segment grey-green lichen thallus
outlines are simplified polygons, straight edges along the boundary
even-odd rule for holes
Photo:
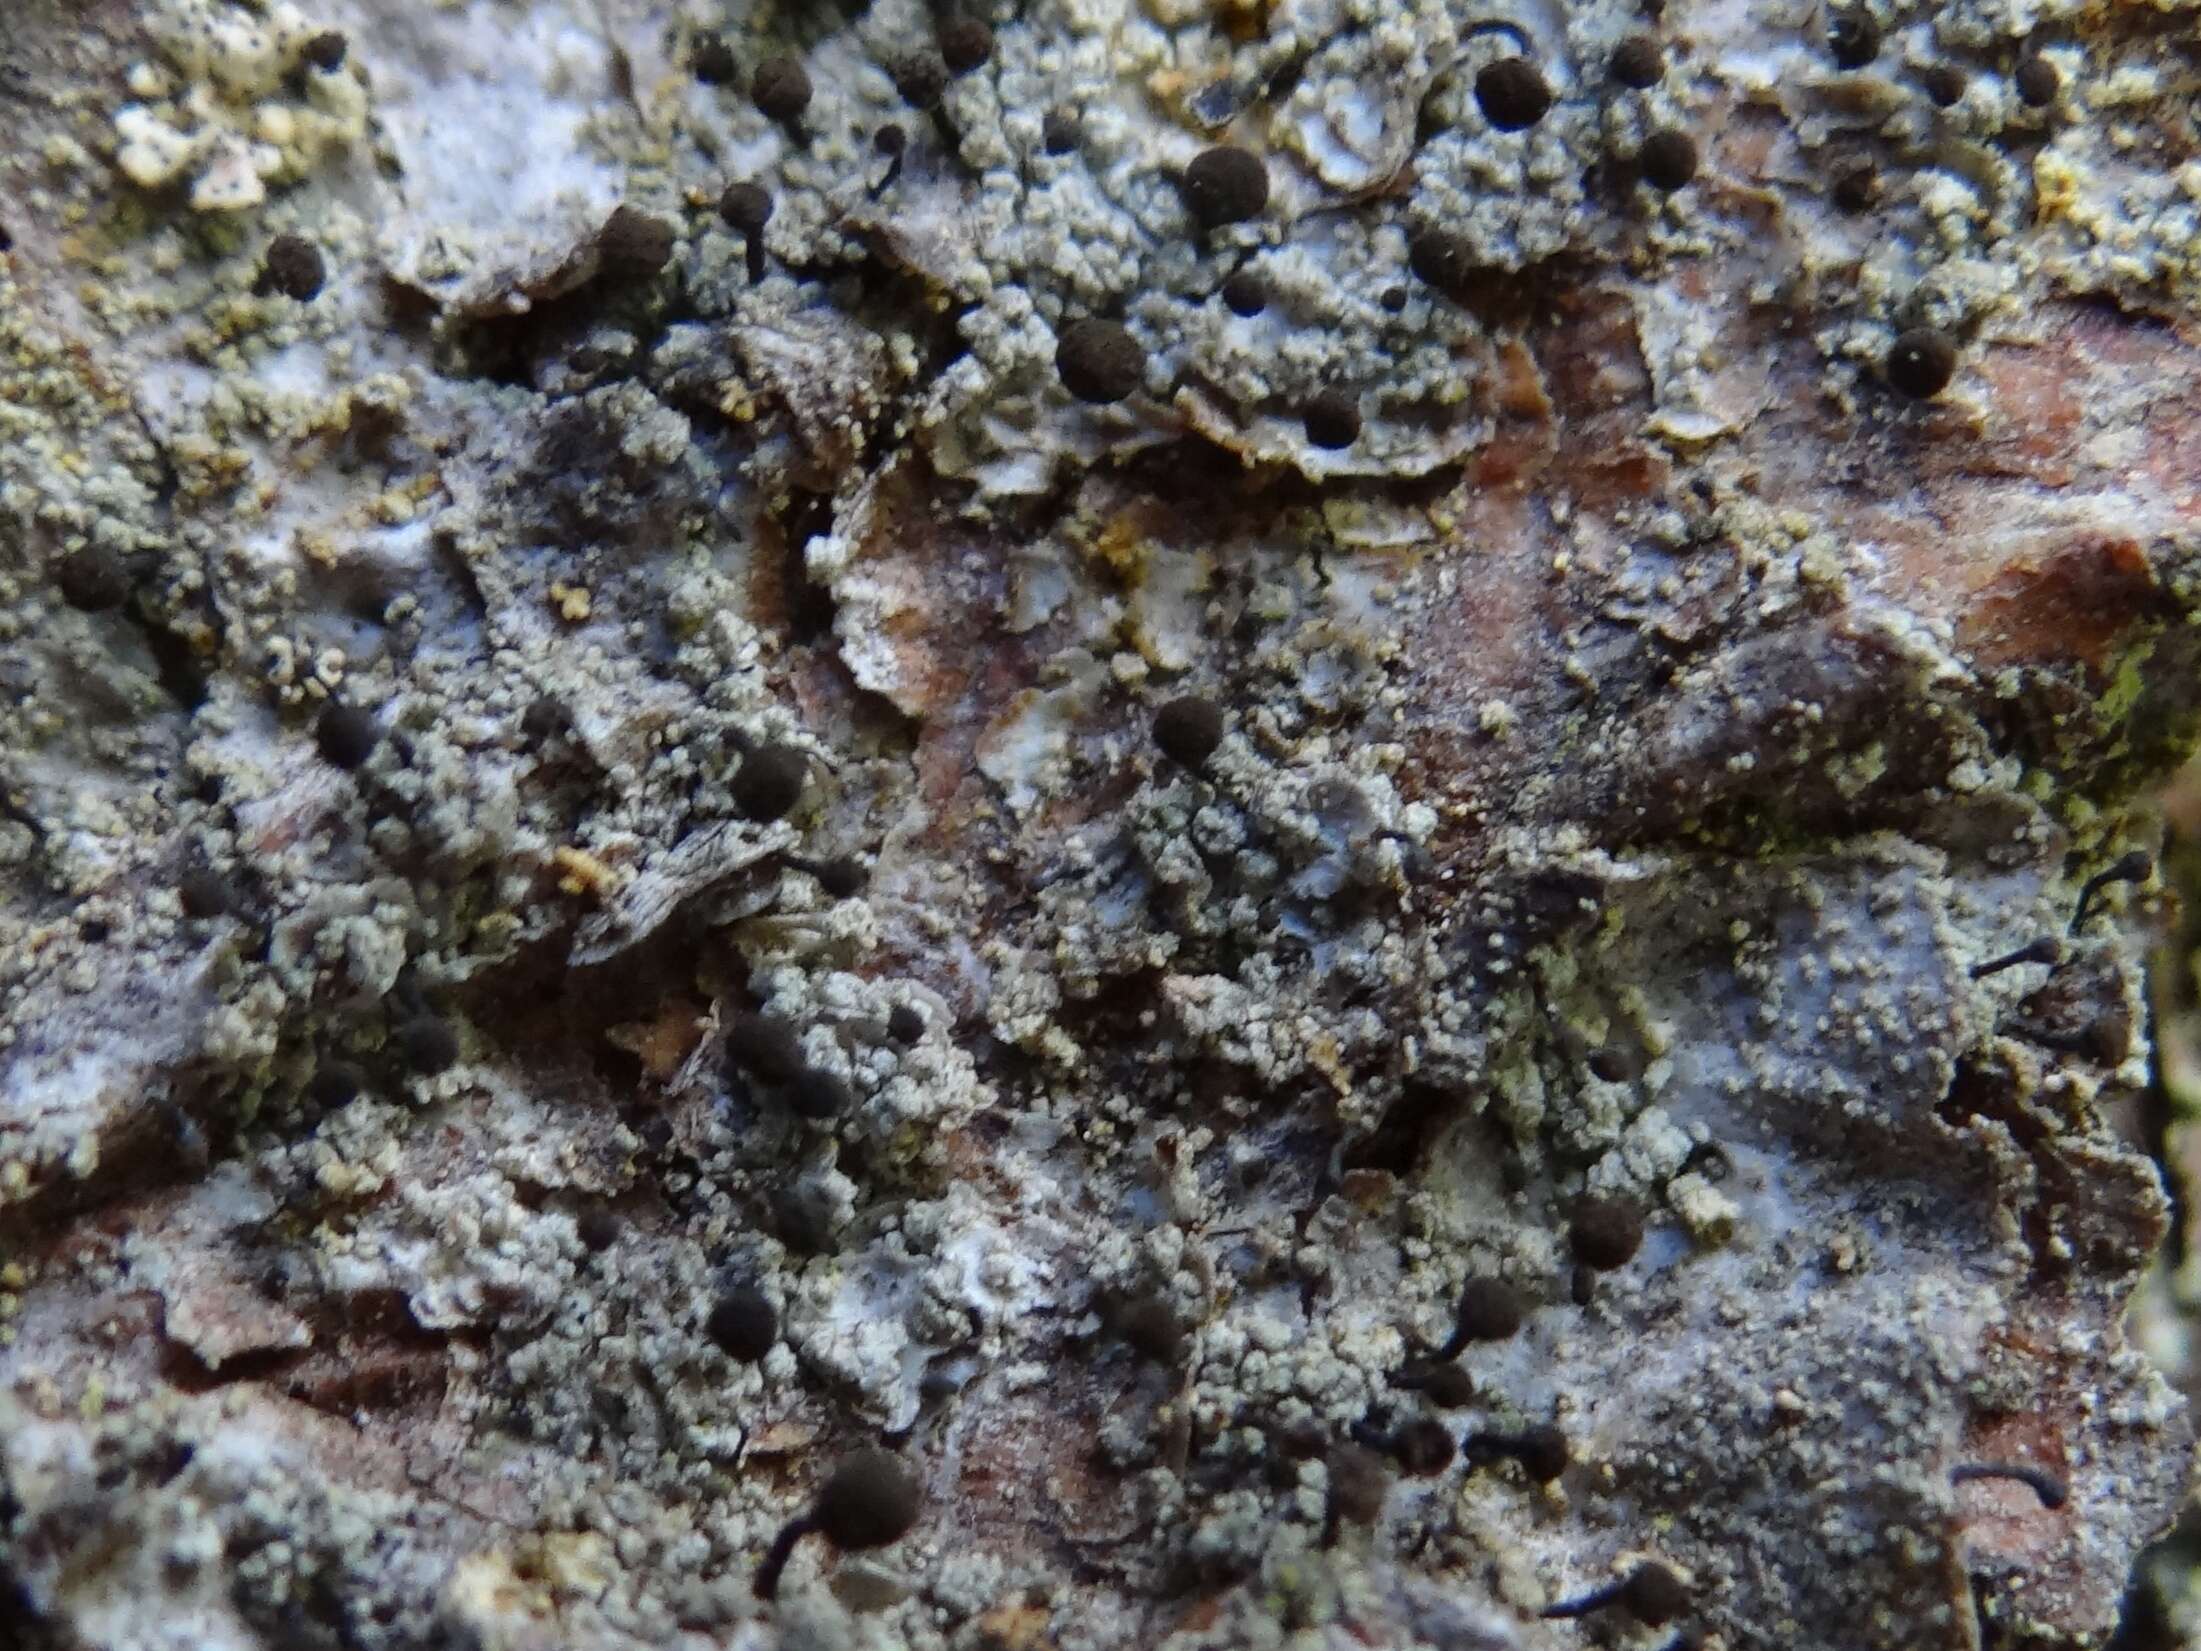
[[[2115,1633],[2134,1557],[2181,1507],[2190,1466],[2181,1335],[2128,1307],[2172,1226],[2140,958],[2181,863],[2146,801],[2196,730],[2200,187],[2180,8],[1351,0],[452,0],[127,0],[9,9],[0,107],[0,1615],[29,1645],[1014,1651],[1322,1645],[2077,1650]]]

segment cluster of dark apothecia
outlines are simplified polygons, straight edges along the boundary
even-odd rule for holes
[[[1471,1473],[1511,1466],[1533,1484],[1561,1480],[1572,1458],[1564,1431],[1545,1421],[1457,1435],[1434,1416],[1364,1421],[1354,1443],[1329,1450],[1332,1524],[1370,1521],[1381,1512],[1389,1462],[1408,1475],[1439,1474],[1460,1460]],[[907,1533],[918,1515],[914,1476],[890,1454],[861,1452],[825,1481],[810,1510],[785,1528],[756,1580],[768,1597],[788,1556],[806,1533],[853,1551],[884,1545]],[[809,1059],[796,1026],[763,1013],[734,1016],[723,1029],[727,1066],[810,1122],[827,1125],[855,1104],[848,1080]],[[1460,1408],[1480,1395],[1460,1356],[1475,1345],[1514,1337],[1536,1309],[1512,1283],[1478,1276],[1463,1283],[1452,1339],[1396,1377],[1438,1409]],[[1065,389],[1083,403],[1117,403],[1139,392],[1149,369],[1144,347],[1121,323],[1091,315],[1061,327],[1056,364]],[[1202,152],[1181,177],[1186,214],[1202,233],[1258,217],[1270,203],[1267,163],[1249,150],[1225,143]],[[1596,1274],[1625,1267],[1642,1241],[1642,1212],[1618,1200],[1583,1199],[1571,1213],[1572,1299],[1590,1300]],[[735,811],[757,825],[785,819],[801,803],[811,760],[792,744],[749,744],[728,783]],[[1661,1627],[1689,1610],[1693,1592],[1674,1570],[1654,1561],[1550,1610],[1557,1617],[1610,1609]],[[952,19],[942,24],[937,51],[898,64],[895,82],[914,110],[937,120],[946,79],[978,68],[992,48],[983,23]],[[1493,131],[1524,131],[1546,118],[1555,96],[1527,54],[1499,58],[1476,73],[1473,96]],[[755,1364],[778,1343],[778,1310],[757,1283],[729,1283],[708,1307],[702,1332],[731,1359]],[[607,276],[643,279],[666,268],[679,240],[675,225],[624,206],[604,222],[595,251]],[[1226,717],[1212,701],[1188,696],[1161,705],[1152,724],[1157,748],[1184,771],[1205,771],[1226,738]],[[409,1071],[431,1077],[456,1063],[463,1049],[452,1022],[401,992],[387,1043]],[[1951,383],[1959,360],[1955,340],[1928,328],[1897,337],[1883,361],[1886,382],[1909,396],[1932,397]],[[370,783],[386,730],[369,710],[338,703],[321,712],[311,736],[325,761]],[[1187,1332],[1165,1300],[1143,1297],[1109,1307],[1110,1327],[1141,1356],[1166,1367],[1182,1362]],[[1439,292],[1464,298],[1484,276],[1462,241],[1424,225],[1409,239],[1411,273]],[[289,233],[266,245],[260,291],[310,304],[329,277],[320,249]],[[718,213],[744,243],[750,279],[763,278],[775,199],[764,183],[743,179],[725,187]],[[1672,127],[1646,135],[1633,156],[1634,174],[1651,190],[1670,194],[1690,185],[1700,165],[1695,139]],[[65,599],[86,612],[119,607],[131,594],[126,571],[107,553],[87,549],[66,560],[59,575]],[[783,57],[758,64],[748,83],[759,111],[798,127],[813,92],[802,63]],[[176,890],[186,916],[208,924],[244,911],[251,894],[208,865],[182,872]],[[1362,434],[1361,406],[1348,390],[1320,391],[1302,409],[1309,443],[1328,450],[1350,447]],[[1644,33],[1624,39],[1608,63],[1611,83],[1640,91],[1665,73],[1661,43]],[[780,855],[835,900],[860,895],[866,881],[860,860]],[[1828,51],[1844,70],[1871,62],[1878,41],[1867,19],[1844,14],[1829,28]],[[1255,316],[1272,300],[1257,262],[1223,274],[1215,292],[1236,315]],[[2000,1476],[2025,1482],[2051,1507],[2064,1500],[2062,1482],[2026,1464],[1974,1463],[1952,1470],[1958,1480]],[[312,1084],[315,1103],[334,1108],[353,1098],[366,1080],[355,1065],[329,1058]],[[891,188],[912,137],[899,121],[877,130],[878,193]],[[2035,54],[2015,71],[2028,106],[2051,107],[2058,93],[2054,66]],[[2087,881],[2072,922],[2076,929],[2104,885],[2148,876],[2146,857],[2127,857]],[[692,58],[699,79],[732,84],[741,66],[724,43],[704,41]],[[1973,972],[2061,963],[2063,943],[2046,936]],[[1080,141],[1075,117],[1051,111],[1041,139],[1049,153],[1066,153]],[[583,1244],[600,1251],[618,1238],[610,1213],[590,1208],[578,1224]],[[1960,71],[1924,71],[1919,82],[1937,106],[1963,95]],[[888,1021],[888,1037],[906,1046],[924,1035],[923,1017],[903,1004]]]
[[[1061,384],[1075,400],[1100,407],[1126,401],[1146,386],[1150,365],[1147,349],[1122,322],[1107,315],[1065,317],[1057,327],[1056,365]],[[1259,219],[1272,203],[1269,162],[1246,147],[1221,142],[1196,155],[1178,178],[1189,231],[1197,237]],[[938,125],[944,148],[957,146],[942,100],[951,80],[981,69],[995,52],[992,28],[978,17],[957,13],[939,19],[934,46],[907,51],[890,66],[896,88],[914,112]],[[688,67],[704,84],[744,90],[758,111],[799,138],[815,95],[811,72],[794,54],[767,56],[747,68],[723,38],[705,33],[689,45]],[[1541,124],[1560,98],[1515,24],[1487,20],[1464,32],[1495,37],[1513,52],[1479,66],[1472,78],[1473,102],[1491,133],[1518,135]],[[1469,240],[1428,217],[1409,213],[1405,271],[1448,299],[1473,309],[1491,298],[1504,273],[1488,267]],[[1960,341],[1936,326],[1905,327],[1887,347],[1880,363],[1883,381],[1906,397],[1931,400],[1952,384],[1961,360]],[[1697,180],[1702,159],[1696,138],[1676,126],[1655,126],[1609,163],[1616,177],[1671,196]],[[646,277],[666,267],[678,240],[676,225],[622,206],[603,227],[597,248],[602,270],[611,276]],[[1666,46],[1654,32],[1659,8],[1647,6],[1653,26],[1618,41],[1599,74],[1579,77],[1589,96],[1643,94],[1662,84],[1668,73]],[[322,251],[303,236],[288,231],[266,246],[257,291],[310,304],[327,277]],[[764,278],[774,199],[767,182],[742,178],[727,185],[718,204],[724,223],[743,242],[751,282]],[[1313,391],[1298,412],[1310,446],[1333,451],[1354,447],[1365,427],[1361,396],[1345,386]],[[2018,101],[2046,133],[2065,94],[2062,73],[2050,57],[2029,43],[2005,67]],[[1857,73],[1880,66],[1882,33],[1868,11],[1834,10],[1824,25],[1825,58],[1838,72]],[[1241,318],[1260,314],[1272,300],[1256,254],[1220,252],[1213,297]],[[1970,80],[1958,63],[1939,60],[1913,66],[1912,79],[1931,108],[1947,110],[1963,100]],[[1880,196],[1884,181],[1875,163],[1845,163],[1828,196],[1845,211],[1866,211]],[[911,139],[910,126],[893,120],[872,134],[883,171],[870,187],[875,197],[892,187]],[[1041,147],[1049,154],[1069,153],[1080,141],[1076,116],[1052,109],[1043,124]],[[332,34],[309,51],[310,60],[342,62],[343,37]],[[1404,307],[1404,286],[1386,289],[1386,308]]]

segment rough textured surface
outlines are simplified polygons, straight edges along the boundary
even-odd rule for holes
[[[0,1625],[59,1647],[1645,1646],[2054,1647],[2102,1643],[2134,1561],[2187,1491],[2186,1407],[2122,1329],[2169,1212],[2131,1113],[2149,1072],[2140,937],[2154,873],[2088,886],[2156,832],[2142,800],[2191,745],[2201,687],[2201,187],[2190,5],[1880,7],[1874,58],[1844,70],[1811,6],[1538,4],[1478,14],[1427,0],[1042,0],[987,6],[992,56],[946,77],[926,6],[468,0],[425,6],[16,0],[0,37]],[[759,1557],[850,1449],[883,1438],[921,1475],[917,1529],[875,1552],[801,1544],[773,1604],[751,1597]],[[1364,1457],[1422,1415],[1463,1436],[1557,1425],[1572,1462],[1550,1486],[1476,1450],[1368,1499]],[[1467,1276],[1503,1277],[1530,1305],[1518,1335],[1468,1347],[1440,1412],[1423,1365]],[[1056,337],[1087,316],[1122,324],[1145,356],[1142,388],[1104,407],[1065,392]],[[1689,1609],[1666,1627],[1538,1615],[1654,1557],[1685,1573]],[[1268,170],[1260,214],[1203,231],[1178,182],[1202,148],[1230,141]],[[1585,1192],[1647,1212],[1634,1257],[1578,1275],[1565,1236]],[[1494,129],[1476,75],[1524,52],[1554,97],[1525,130]],[[1156,749],[1155,709],[1190,694],[1222,709],[1223,740],[1192,768]],[[1906,396],[1881,363],[1918,326],[1956,346],[1947,389]],[[815,91],[799,118],[767,119],[746,89],[773,54],[799,58]],[[302,302],[262,276],[280,233],[323,251],[326,282]],[[1635,156],[1653,131],[1691,134],[1694,179],[1652,189]],[[750,1285],[778,1315],[762,1360],[713,1305]],[[715,208],[744,180],[775,197],[756,252]],[[1606,63],[1649,26],[1666,71],[1633,90]],[[1951,1470],[2000,1462],[2051,1472],[2058,1498]],[[758,802],[777,750],[800,754],[801,796]],[[2033,51],[2060,71],[2045,106],[2012,79]],[[376,738],[347,750],[329,706],[366,710]]]

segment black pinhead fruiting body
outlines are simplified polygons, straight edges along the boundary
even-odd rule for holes
[[[315,725],[315,743],[322,757],[337,768],[348,770],[358,769],[371,757],[380,740],[380,730],[371,715],[359,707],[340,703],[326,706]]]
[[[1689,134],[1677,128],[1666,127],[1655,130],[1646,136],[1638,151],[1638,168],[1645,183],[1662,192],[1671,193],[1684,187],[1695,178],[1699,163],[1697,144]]]
[[[844,1460],[821,1488],[811,1509],[782,1528],[760,1567],[754,1588],[758,1599],[774,1599],[780,1575],[800,1538],[812,1532],[824,1534],[838,1549],[860,1551],[885,1546],[901,1538],[915,1525],[923,1497],[915,1474],[891,1452],[867,1447]]]
[[[582,1210],[576,1217],[576,1235],[585,1248],[594,1253],[600,1253],[616,1241],[620,1231],[620,1219],[611,1211],[601,1206],[592,1205]]]
[[[1961,69],[1946,63],[1927,64],[1919,72],[1919,82],[1931,102],[1938,108],[1950,108],[1961,100],[1967,87],[1967,78]]]
[[[1408,266],[1421,280],[1457,301],[1466,295],[1476,273],[1482,267],[1470,242],[1461,234],[1437,228],[1424,227],[1411,232],[1408,245]]]
[[[759,824],[777,821],[789,813],[799,802],[807,776],[808,759],[800,749],[790,745],[768,745],[753,748],[744,755],[728,791],[735,808],[745,819]]]
[[[2013,74],[2013,83],[2022,102],[2029,107],[2042,108],[2052,104],[2060,92],[2062,82],[2060,72],[2053,61],[2043,54],[2035,51],[2019,62]]]
[[[1460,1409],[1475,1402],[1479,1396],[1473,1377],[1459,1364],[1431,1360],[1406,1367],[1392,1376],[1393,1385],[1422,1392],[1439,1409]]]
[[[786,125],[801,119],[813,97],[813,86],[807,71],[799,60],[789,55],[777,55],[760,62],[752,78],[751,94],[756,107],[769,119]]]
[[[1223,282],[1220,292],[1226,307],[1242,318],[1257,316],[1265,310],[1269,301],[1268,284],[1257,270],[1249,266],[1233,271]]]
[[[710,1340],[736,1362],[751,1364],[761,1361],[778,1341],[778,1316],[769,1298],[755,1284],[743,1283],[727,1286],[714,1300],[706,1316],[704,1328]]]
[[[1344,389],[1331,388],[1318,393],[1304,408],[1303,420],[1306,437],[1312,446],[1325,450],[1340,450],[1352,446],[1361,434],[1363,421],[1357,398]]]
[[[1878,200],[1881,185],[1878,170],[1869,162],[1863,162],[1846,169],[1837,176],[1830,190],[1830,198],[1835,207],[1846,214],[1856,215],[1867,210]]]
[[[597,248],[602,265],[607,272],[620,276],[643,277],[657,273],[670,261],[676,237],[672,225],[623,202],[614,210],[598,234]]]
[[[837,900],[849,899],[860,895],[868,885],[869,873],[861,861],[853,857],[814,860],[800,857],[790,857],[788,864],[813,877],[828,897]]]
[[[889,1013],[886,1030],[889,1040],[898,1045],[905,1047],[915,1044],[922,1038],[925,1028],[924,1016],[915,1006],[905,1003],[895,1005]]]
[[[1504,1281],[1483,1276],[1471,1276],[1465,1280],[1456,1304],[1453,1330],[1445,1345],[1434,1355],[1439,1360],[1449,1360],[1470,1344],[1507,1340],[1519,1332],[1525,1320],[1525,1306],[1519,1293]]]
[[[1551,108],[1555,98],[1539,71],[1526,57],[1506,57],[1484,66],[1475,77],[1474,94],[1480,110],[1495,129],[1508,132],[1524,130],[1538,123]]]
[[[1663,55],[1656,39],[1644,32],[1625,36],[1616,46],[1609,61],[1609,73],[1618,84],[1639,90],[1658,85],[1664,74]]]
[[[190,867],[179,880],[176,891],[186,917],[203,920],[226,915],[234,909],[236,902],[235,892],[224,878],[209,866]]]
[[[2052,936],[2041,936],[2000,956],[1973,966],[1969,971],[1970,978],[1978,979],[2026,965],[2035,964],[2057,967],[2064,961],[2065,951],[2062,942]]]
[[[813,1121],[822,1122],[843,1114],[853,1106],[855,1098],[853,1090],[845,1079],[824,1068],[808,1067],[799,1072],[788,1085],[787,1096],[788,1105],[797,1115]]]
[[[1139,1297],[1123,1303],[1114,1310],[1114,1329],[1140,1356],[1166,1368],[1173,1368],[1182,1360],[1184,1348],[1184,1332],[1174,1311],[1164,1299],[1152,1295]]]
[[[301,235],[287,232],[277,236],[269,243],[263,258],[262,283],[264,288],[299,302],[311,301],[321,291],[326,279],[326,264],[320,249]]]
[[[939,52],[920,50],[903,55],[892,64],[891,75],[900,94],[914,109],[931,110],[939,104],[950,78],[946,62]]]
[[[1531,1481],[1550,1484],[1562,1477],[1571,1459],[1571,1450],[1562,1431],[1548,1424],[1536,1424],[1518,1434],[1484,1433],[1472,1435],[1462,1443],[1469,1462],[1479,1466],[1500,1458],[1516,1461]]]
[[[1218,749],[1224,734],[1224,721],[1220,709],[1209,701],[1193,696],[1182,696],[1164,703],[1156,713],[1153,724],[1154,740],[1165,756],[1187,769],[1201,769]]]
[[[1837,67],[1844,70],[1860,69],[1874,60],[1880,50],[1881,32],[1875,20],[1860,8],[1837,12],[1830,20],[1827,33],[1829,50]]]
[[[762,234],[770,221],[774,210],[773,196],[766,187],[753,181],[740,181],[729,184],[723,192],[719,204],[720,216],[730,227],[747,238]]]
[[[1381,1516],[1391,1478],[1382,1456],[1359,1444],[1345,1444],[1332,1451],[1326,1461],[1328,1488],[1323,1543],[1330,1546],[1342,1524],[1371,1525]]]
[[[399,1030],[396,1039],[399,1051],[407,1066],[421,1076],[434,1076],[446,1071],[458,1061],[461,1051],[460,1041],[455,1031],[448,1023],[433,1015],[420,1015],[408,1020]]]
[[[765,270],[766,249],[763,237],[774,211],[774,201],[768,189],[753,181],[730,183],[720,197],[719,208],[721,217],[744,241],[748,277],[752,285],[762,280]]]
[[[1957,363],[1956,345],[1946,334],[1929,327],[1915,327],[1902,332],[1891,345],[1886,358],[1885,371],[1889,384],[1900,392],[1915,399],[1929,399],[1939,394],[1952,381]]]
[[[308,1088],[308,1094],[315,1105],[326,1110],[334,1110],[350,1104],[361,1092],[363,1081],[358,1069],[343,1061],[329,1061],[319,1066]]]
[[[1147,355],[1134,336],[1119,323],[1087,317],[1067,324],[1058,336],[1056,364],[1063,385],[1076,400],[1097,406],[1120,402],[1139,389],[1144,379]]]
[[[342,67],[348,52],[348,40],[341,31],[325,30],[309,38],[300,50],[300,60],[309,67],[324,73],[332,73]]]
[[[1572,1211],[1569,1229],[1570,1248],[1577,1261],[1598,1271],[1610,1271],[1625,1265],[1639,1250],[1645,1232],[1641,1210],[1625,1199],[1593,1195],[1579,1200]]]
[[[56,585],[64,601],[81,612],[105,612],[119,606],[128,598],[130,583],[125,565],[114,552],[102,546],[91,546],[72,553],[61,560],[55,574]]]
[[[1546,1618],[1576,1617],[1609,1607],[1618,1607],[1648,1626],[1660,1627],[1688,1610],[1693,1591],[1673,1569],[1658,1561],[1648,1561],[1631,1571],[1625,1578],[1585,1595],[1547,1608],[1542,1614]]]
[[[788,1023],[760,1014],[740,1013],[729,1019],[725,1041],[727,1056],[763,1084],[780,1085],[791,1083],[806,1067],[799,1040]]]
[[[2082,888],[2071,925],[2074,933],[2085,920],[2094,897],[2101,889],[2113,883],[2145,881],[2152,873],[2154,865],[2153,858],[2147,851],[2135,849],[2126,853],[2108,867],[2088,879]]]
[[[1458,1447],[1452,1433],[1442,1423],[1430,1418],[1417,1418],[1402,1425],[1391,1440],[1391,1452],[1403,1471],[1411,1477],[1431,1477],[1443,1471],[1452,1462]]]
[[[1187,208],[1202,227],[1210,229],[1254,218],[1266,208],[1270,190],[1267,168],[1258,156],[1233,145],[1216,145],[1196,155],[1183,174],[1182,187]]]
[[[982,19],[959,13],[943,21],[938,29],[938,42],[942,59],[951,75],[963,75],[974,71],[991,59],[995,43],[992,29]]]
[[[738,75],[738,64],[734,53],[722,36],[714,32],[705,32],[696,37],[690,48],[689,63],[691,71],[700,83],[716,86],[731,83]]]

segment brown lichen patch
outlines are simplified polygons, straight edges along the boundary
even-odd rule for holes
[[[2139,623],[2159,608],[2160,594],[2151,563],[2139,543],[2126,537],[2062,543],[2033,558],[2007,560],[1964,608],[1957,622],[1957,639],[1963,650],[1987,666],[2076,662],[2100,673]]]
[[[678,997],[668,998],[651,1018],[617,1024],[606,1029],[605,1037],[612,1045],[636,1056],[649,1076],[661,1082],[671,1079],[703,1039],[706,1029],[703,1014],[694,1001]]]

